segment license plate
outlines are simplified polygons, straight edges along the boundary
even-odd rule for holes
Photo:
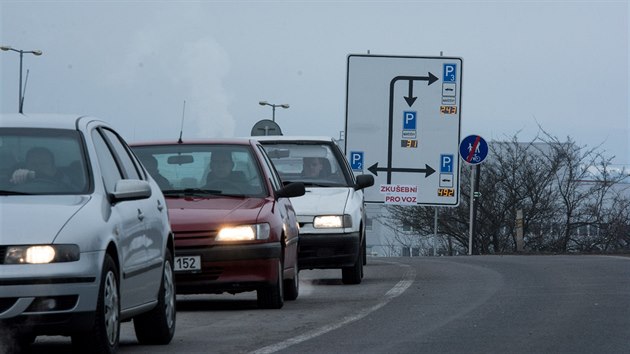
[[[200,256],[176,256],[175,258],[174,271],[180,272],[201,271],[201,261]]]

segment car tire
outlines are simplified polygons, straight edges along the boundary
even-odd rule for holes
[[[282,308],[284,302],[283,275],[283,262],[280,260],[278,260],[276,281],[274,283],[266,285],[262,287],[257,290],[257,303],[259,308],[268,309],[278,309]]]
[[[165,252],[165,258],[163,268],[162,278],[158,294],[158,303],[152,310],[144,314],[136,316],[133,321],[136,337],[141,344],[156,345],[164,345],[170,343],[175,333],[176,319],[176,297],[173,266],[172,268],[172,257],[168,248]]]
[[[111,256],[106,253],[103,265],[95,315],[95,320],[91,329],[87,331],[72,335],[72,344],[80,350],[78,352],[112,354],[117,352],[120,336],[120,299],[118,270]]]
[[[359,246],[359,254],[356,259],[354,265],[350,267],[342,267],[342,282],[345,284],[360,284],[363,274],[363,257],[362,255],[363,251],[363,247]]]
[[[363,258],[363,264],[364,266],[367,265],[367,251],[366,240],[366,236],[364,232],[363,237],[363,255],[362,260]]]
[[[299,271],[297,265],[297,261],[293,269],[294,270],[294,274],[293,278],[285,280],[284,289],[284,299],[288,301],[292,301],[296,300],[299,294]]]

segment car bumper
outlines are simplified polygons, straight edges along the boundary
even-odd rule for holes
[[[349,267],[353,265],[356,261],[360,251],[360,232],[336,234],[300,234],[298,257],[299,269],[323,269]]]
[[[218,245],[208,248],[180,248],[176,248],[176,257],[187,256],[201,256],[201,270],[189,272],[175,272],[177,294],[184,294],[220,293],[227,292],[233,293],[256,290],[262,286],[276,282],[278,271],[278,261],[281,257],[282,248],[279,242],[250,245]]]
[[[82,253],[79,261],[73,262],[42,265],[0,265],[2,276],[0,280],[0,326],[7,326],[12,328],[39,334],[57,334],[64,335],[89,326],[93,323],[100,282],[100,266],[103,255],[100,251],[92,253]]]

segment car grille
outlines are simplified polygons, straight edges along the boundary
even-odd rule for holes
[[[0,247],[0,264],[4,264],[6,252],[7,247]]]
[[[203,230],[201,231],[185,231],[175,232],[175,237],[178,239],[192,239],[209,238],[214,239],[216,236],[218,232],[215,230]]]
[[[75,307],[77,303],[78,299],[78,295],[69,295],[65,296],[39,297],[34,299],[30,306],[25,310],[25,313],[32,313],[52,311],[66,311],[71,309]]]

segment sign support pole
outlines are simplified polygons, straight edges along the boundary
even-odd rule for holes
[[[471,174],[470,197],[470,203],[469,208],[470,206],[469,221],[469,248],[468,255],[472,255],[473,230],[474,224],[473,206],[474,200],[474,190],[475,174],[475,170],[473,165],[470,166],[471,170]]]
[[[434,207],[434,226],[433,245],[433,256],[436,256],[437,254],[436,245],[437,239],[438,219],[438,206]]]

